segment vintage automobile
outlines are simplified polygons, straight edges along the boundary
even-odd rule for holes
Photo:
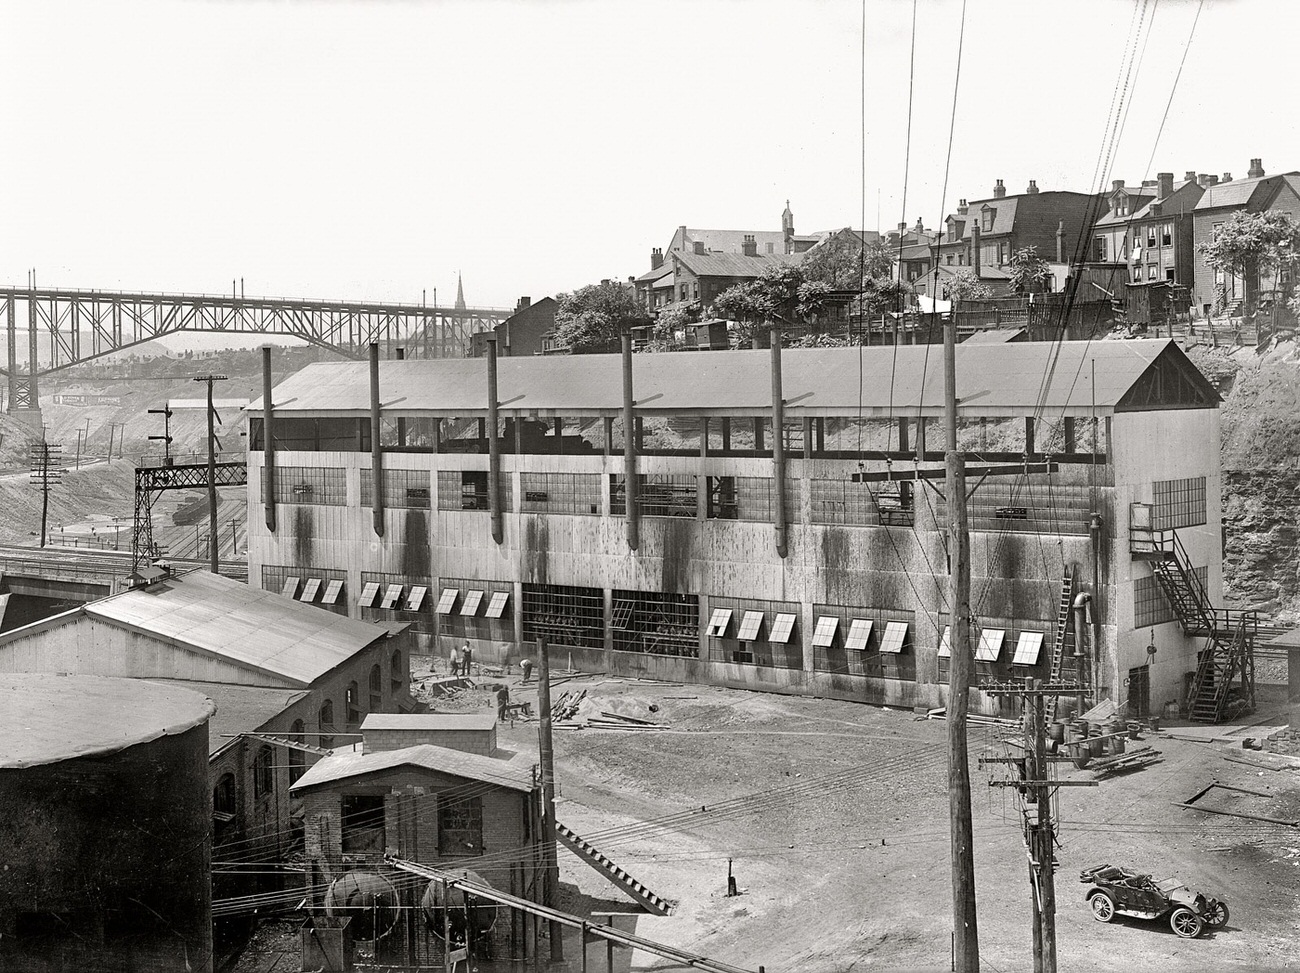
[[[1079,881],[1091,886],[1084,894],[1096,921],[1109,922],[1118,914],[1153,920],[1168,919],[1173,930],[1179,937],[1192,938],[1199,936],[1205,927],[1222,927],[1228,922],[1229,912],[1226,902],[1195,893],[1176,880],[1153,881],[1150,875],[1106,863],[1082,870]]]

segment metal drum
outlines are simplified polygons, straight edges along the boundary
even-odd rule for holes
[[[450,931],[450,938],[453,943],[464,943],[466,939],[466,905],[464,893],[458,888],[447,889],[439,881],[430,881],[420,903],[427,923],[436,936],[442,937],[444,928],[444,912]],[[498,911],[495,904],[476,899],[472,908],[468,914],[472,923],[475,937],[480,937],[490,931],[495,922]],[[472,871],[460,870],[455,876],[476,885],[491,886],[488,882]]]
[[[342,876],[330,884],[325,896],[325,910],[330,917],[351,917],[350,928],[353,940],[372,941],[384,937],[396,926],[399,916],[399,899],[397,891],[387,879],[378,873],[365,871],[353,871]]]

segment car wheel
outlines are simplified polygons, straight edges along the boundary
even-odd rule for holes
[[[1185,907],[1176,908],[1170,918],[1170,923],[1174,932],[1181,938],[1196,938],[1201,933],[1203,926],[1201,919],[1193,912]]]
[[[1221,927],[1226,925],[1229,919],[1229,910],[1226,902],[1218,901],[1215,905],[1206,915],[1207,922],[1213,927]]]
[[[1116,912],[1114,902],[1106,892],[1099,892],[1092,896],[1089,902],[1095,919],[1100,922],[1111,922]]]

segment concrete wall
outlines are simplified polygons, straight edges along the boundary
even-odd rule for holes
[[[19,770],[0,770],[0,842],[5,862],[0,887],[0,969],[31,971],[102,970],[211,971],[210,796],[207,772],[208,726],[204,723],[184,733],[133,746],[119,752]]]

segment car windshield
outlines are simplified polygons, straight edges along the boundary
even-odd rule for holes
[[[1157,887],[1163,892],[1168,893],[1185,887],[1181,882],[1176,879],[1166,879],[1157,883]]]

